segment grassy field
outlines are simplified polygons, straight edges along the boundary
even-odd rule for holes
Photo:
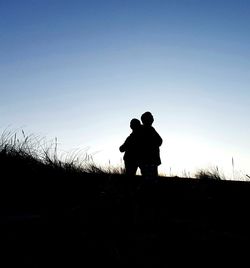
[[[81,163],[74,158],[64,162],[58,159],[55,146],[45,150],[41,148],[38,142],[34,142],[34,137],[26,137],[23,133],[23,141],[18,140],[15,135],[2,137],[0,148],[0,165],[1,169],[0,192],[0,209],[1,241],[3,248],[1,261],[7,262],[10,267],[22,266],[29,267],[47,267],[48,263],[53,266],[82,267],[88,263],[94,266],[108,264],[127,267],[132,263],[139,265],[162,263],[166,256],[167,249],[175,244],[182,245],[186,243],[207,241],[245,241],[250,240],[250,221],[248,217],[248,207],[250,203],[250,183],[241,181],[228,181],[209,174],[202,173],[200,178],[160,177],[147,180],[141,176],[128,177],[117,169],[104,169],[96,166],[91,162],[86,161]]]

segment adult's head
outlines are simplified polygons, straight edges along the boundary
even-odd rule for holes
[[[154,121],[153,115],[149,112],[148,111],[144,113],[143,113],[141,117],[141,122],[142,120],[143,125],[147,126],[151,126]]]
[[[135,118],[133,118],[130,122],[130,127],[133,131],[134,130],[138,129],[141,125],[141,124],[140,120],[139,120]]]

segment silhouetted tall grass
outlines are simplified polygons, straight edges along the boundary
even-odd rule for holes
[[[27,166],[32,170],[39,168],[39,170],[44,169],[53,171],[77,173],[106,174],[124,174],[125,169],[121,166],[116,167],[109,165],[104,167],[95,163],[91,155],[87,153],[87,149],[77,150],[73,152],[59,155],[58,150],[58,141],[56,137],[54,140],[49,141],[45,138],[38,135],[31,134],[27,135],[24,130],[16,131],[6,130],[0,135],[0,157],[1,163],[6,165],[10,164],[10,168],[15,169],[23,165]],[[216,167],[212,168],[206,169],[200,169],[195,173],[194,178],[204,180],[226,180],[225,175]],[[246,174],[244,179],[238,173],[236,174],[234,166],[234,162],[232,159],[233,171],[233,180],[245,180],[249,180],[249,176]],[[188,173],[183,173],[182,178],[192,179]],[[167,177],[162,172],[161,177]],[[174,178],[178,176],[170,176]]]
[[[6,165],[10,160],[12,164],[24,164],[31,169],[41,168],[64,172],[85,173],[112,174],[123,174],[123,169],[119,167],[114,167],[110,166],[106,167],[102,167],[94,163],[92,156],[86,152],[77,152],[60,156],[58,154],[58,145],[57,138],[49,142],[44,138],[42,138],[33,134],[28,135],[27,136],[23,130],[19,133],[5,130],[0,137],[0,159],[5,161]],[[13,165],[12,168],[16,168]]]
[[[196,172],[195,176],[197,179],[208,180],[225,180],[225,177],[223,173],[219,171],[219,168],[217,167],[213,168],[207,169],[201,169]]]

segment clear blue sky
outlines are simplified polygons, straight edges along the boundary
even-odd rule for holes
[[[165,173],[181,174],[216,165],[225,173],[232,175],[231,159],[234,158],[235,168],[243,174],[250,174],[250,126],[249,122],[250,106],[250,1],[246,0],[87,0],[0,0],[0,128],[23,128],[26,132],[38,134],[50,138],[57,137],[62,150],[68,150],[89,148],[89,153],[94,154],[94,160],[103,164],[121,164],[122,155],[118,149],[130,132],[129,121],[134,117],[139,118],[144,111],[151,111],[155,118],[154,126],[164,140],[161,150],[162,164],[160,170]]]

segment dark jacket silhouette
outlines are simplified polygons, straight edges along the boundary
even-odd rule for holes
[[[140,153],[141,147],[140,149],[141,129],[141,124],[139,120],[135,118],[131,120],[130,125],[132,132],[127,138],[124,143],[120,147],[120,152],[125,152],[123,157],[125,165],[125,170],[126,174],[133,175],[135,175],[137,170],[139,166]]]
[[[140,163],[143,164],[151,164],[159,166],[161,163],[160,155],[160,151],[159,147],[160,147],[162,143],[162,139],[155,129],[151,126],[142,126],[142,132],[141,139],[140,144],[141,142],[140,148],[141,146],[140,159]]]
[[[162,139],[155,129],[152,126],[153,121],[154,123],[154,118],[150,112],[146,112],[141,116],[141,120],[143,124],[141,129],[140,136],[140,146],[139,144],[140,150],[139,164],[141,171],[142,175],[151,176],[157,176],[158,174],[158,167],[161,163],[160,154],[160,150],[159,148],[162,144]]]

